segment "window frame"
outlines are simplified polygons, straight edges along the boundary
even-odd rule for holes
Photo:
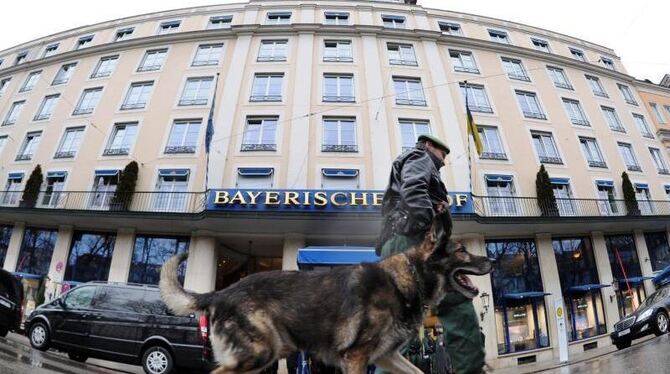
[[[552,132],[531,130],[531,136],[538,160],[541,164],[562,165],[564,164],[559,148]],[[540,148],[538,148],[538,144],[535,140],[539,141]],[[551,151],[553,151],[554,155],[550,155]]]
[[[339,152],[354,153],[358,152],[357,122],[355,117],[331,116],[324,116],[321,121],[322,125],[321,140],[321,152]],[[327,134],[327,123],[334,123],[336,127],[337,141],[333,143],[327,141],[326,132]],[[352,129],[352,136],[353,138],[351,142],[344,141],[343,136],[343,122],[349,124],[350,122]],[[350,144],[343,144],[345,143],[352,143]]]
[[[123,101],[120,110],[144,110],[147,106],[153,92],[154,84],[155,83],[152,79],[151,81],[147,81],[131,82]],[[129,103],[129,99],[133,96],[131,94],[134,88],[141,87],[146,87],[148,86],[150,87],[149,91],[146,95],[146,99],[143,103],[139,101],[144,93],[144,91],[140,91],[140,93],[138,96],[138,101],[133,103]]]
[[[277,143],[279,127],[279,116],[247,116],[245,119],[245,127],[242,136],[242,141],[240,151],[244,152],[251,151],[277,151]],[[250,139],[251,130],[249,128],[253,120],[254,122],[261,121],[257,124],[255,123],[252,125],[258,125],[258,134],[257,139]],[[272,133],[272,143],[265,143],[265,136],[268,131]]]
[[[66,127],[64,130],[58,145],[54,154],[53,159],[65,159],[72,158],[76,157],[82,141],[85,134],[85,126],[74,126],[70,127]],[[69,142],[70,144],[67,149],[64,148],[68,139],[68,133],[81,133],[79,136]],[[75,148],[72,147],[73,144],[76,144]]]
[[[93,87],[84,89],[71,115],[85,115],[93,113],[97,107],[102,95],[103,91],[103,86]],[[93,106],[82,107],[85,99],[87,99],[87,94],[97,94],[97,98],[96,98]],[[89,104],[93,100],[89,99]]]
[[[49,120],[53,114],[53,113],[58,102],[60,97],[60,93],[52,94],[44,97],[33,118],[33,121],[38,121]]]
[[[283,71],[278,73],[255,73],[252,81],[251,94],[249,100],[251,102],[281,102],[283,99],[283,89],[284,75]],[[262,95],[255,95],[254,92],[256,92],[257,84],[259,78],[266,78],[267,80],[264,91]],[[273,94],[270,92],[270,88],[273,87],[272,82],[273,79],[279,79],[279,94]]]
[[[101,156],[126,156],[131,154],[137,139],[137,134],[139,130],[139,123],[135,121],[130,121],[126,122],[117,122],[113,125],[105,147]],[[115,145],[117,137],[121,129],[123,127],[124,134],[120,139],[121,144]],[[130,139],[128,133],[128,128],[133,126],[134,130]],[[129,141],[126,141],[128,137]]]

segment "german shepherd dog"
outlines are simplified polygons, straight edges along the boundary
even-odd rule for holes
[[[253,274],[223,290],[201,294],[186,292],[177,280],[177,266],[188,257],[185,253],[173,257],[164,264],[161,272],[160,287],[163,300],[174,313],[181,315],[202,312],[210,318],[212,349],[219,368],[214,373],[258,373],[275,361],[297,351],[307,351],[326,364],[339,367],[347,374],[364,374],[369,363],[393,373],[423,373],[397,351],[417,334],[427,306],[435,305],[449,291],[455,290],[472,299],[478,292],[466,275],[483,275],[491,271],[492,265],[488,258],[469,254],[462,245],[449,241],[444,233],[440,220],[436,219],[422,243],[375,263],[342,267],[324,272],[273,271]]]

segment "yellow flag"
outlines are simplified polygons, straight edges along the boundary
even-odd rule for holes
[[[483,144],[480,137],[478,130],[474,121],[468,105],[467,104],[467,93],[466,95],[466,110],[467,120],[468,134],[472,136],[474,141],[477,154],[481,156],[483,149]]]

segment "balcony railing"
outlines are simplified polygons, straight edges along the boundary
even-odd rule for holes
[[[462,72],[469,73],[478,74],[480,73],[478,68],[474,67],[462,66],[455,65],[457,66],[454,66],[454,71],[458,72]]]
[[[276,151],[277,149],[277,145],[275,144],[256,144],[246,143],[241,145],[241,151]]]
[[[641,166],[637,165],[627,165],[627,169],[628,171],[632,171],[641,172],[642,170]]]
[[[395,65],[415,66],[418,66],[418,64],[416,60],[402,59],[390,59],[388,64]]]
[[[201,60],[193,61],[192,66],[210,66],[217,65],[219,64],[219,60],[217,59],[215,60]]]
[[[130,149],[126,147],[122,147],[124,148],[106,148],[103,152],[103,156],[111,156],[128,155]]]
[[[523,113],[524,117],[528,118],[545,120],[547,119],[546,115],[544,113],[538,112],[523,111]]]
[[[354,152],[352,153],[358,152],[358,146],[356,145],[350,145],[330,144],[323,144],[322,147],[321,151],[324,152]]]
[[[349,56],[324,56],[323,61],[326,62],[353,62],[353,57]]]
[[[73,111],[73,115],[78,115],[89,114],[93,113],[94,109],[93,107],[80,107],[82,108],[77,108]]]
[[[196,147],[194,146],[166,146],[164,152],[166,154],[184,154],[195,153]]]
[[[559,157],[545,156],[541,155],[539,158],[540,162],[544,164],[563,164],[563,162],[561,158]]]
[[[208,101],[208,99],[204,98],[206,99],[181,99],[179,102],[179,106],[183,106],[202,105],[206,105]]]
[[[508,160],[506,153],[502,152],[483,152],[480,156],[479,158],[481,159],[494,160]]]
[[[607,164],[604,161],[590,160],[588,162],[589,167],[600,168],[607,168]]]
[[[74,151],[57,151],[54,156],[55,159],[74,158],[74,157],[76,154],[76,152]]]

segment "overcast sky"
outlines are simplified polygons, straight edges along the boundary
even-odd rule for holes
[[[597,43],[613,49],[622,59],[630,74],[641,79],[648,79],[657,84],[665,73],[670,73],[670,41],[669,37],[670,1],[666,0],[608,1],[604,0],[560,0],[556,1],[528,0],[418,0],[424,7],[444,9],[494,17],[540,27]],[[63,0],[59,1],[35,0],[24,0],[14,1],[4,0],[2,7],[3,16],[0,25],[0,50],[37,38],[76,27],[128,16],[157,11],[194,6],[238,2],[227,0],[212,1],[204,0],[189,1],[181,0],[123,0],[101,1]]]

